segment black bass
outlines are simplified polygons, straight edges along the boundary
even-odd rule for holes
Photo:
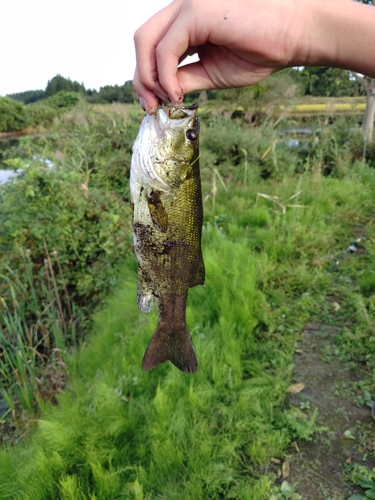
[[[186,303],[189,288],[204,283],[205,274],[201,246],[203,214],[199,161],[199,123],[196,103],[190,106],[177,107],[161,104],[155,114],[147,114],[143,120],[133,148],[130,179],[130,184],[133,219],[134,246],[138,262],[138,274],[137,297],[139,309],[143,312],[149,312],[153,306],[153,298],[157,298],[159,317],[158,324],[143,358],[142,366],[147,371],[168,360],[184,372],[196,372],[198,365],[197,360],[186,322]]]

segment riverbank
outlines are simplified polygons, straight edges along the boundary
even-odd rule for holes
[[[7,352],[15,355],[0,367],[7,377],[3,399],[10,402],[0,424],[8,431],[37,424],[31,440],[4,449],[0,456],[0,497],[34,500],[101,498],[228,498],[270,500],[309,498],[343,500],[356,489],[350,479],[361,464],[372,466],[373,448],[370,406],[375,390],[373,379],[375,306],[373,201],[375,197],[375,170],[356,152],[362,150],[355,120],[335,120],[329,128],[313,120],[300,145],[291,148],[277,130],[296,127],[288,120],[251,127],[220,117],[202,117],[200,144],[204,205],[203,249],[207,274],[206,285],[190,290],[187,318],[200,365],[197,375],[182,374],[168,363],[150,372],[141,371],[141,358],[156,324],[156,312],[142,316],[136,305],[136,264],[132,249],[128,180],[131,149],[139,124],[139,116],[106,113],[70,121],[72,128],[65,135],[38,139],[27,147],[56,161],[56,169],[46,169],[38,158],[12,187],[1,186],[0,236],[1,256],[13,255],[2,269],[10,269],[0,294],[10,306],[8,320],[19,318],[22,310],[11,307],[22,301],[26,319],[32,326],[13,338],[3,325],[3,341],[14,342]],[[323,476],[323,486],[300,479],[314,459],[312,477]],[[326,467],[339,472],[330,491],[324,481]],[[310,372],[325,373],[326,384],[314,385]],[[30,298],[35,296],[39,309],[30,309]],[[26,395],[31,395],[30,407],[20,405]],[[340,380],[327,377],[333,371],[340,374]],[[329,422],[330,411],[335,417],[334,427]],[[359,411],[346,411],[353,404]],[[34,368],[27,373],[18,367]]]

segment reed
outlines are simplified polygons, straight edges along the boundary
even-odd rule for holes
[[[33,273],[33,264],[28,253],[19,248],[19,252],[23,260],[26,279],[26,284],[8,267],[8,274],[0,276],[6,283],[10,292],[11,302],[7,303],[4,298],[1,299],[0,318],[0,374],[1,378],[0,395],[6,402],[13,414],[15,421],[25,409],[31,417],[37,414],[40,402],[48,398],[54,399],[53,388],[46,386],[46,380],[42,378],[47,366],[53,365],[60,370],[65,370],[64,355],[67,350],[67,346],[75,343],[76,339],[75,322],[71,314],[70,305],[68,306],[69,316],[66,318],[62,306],[62,299],[58,291],[56,283],[57,278],[54,272],[48,248],[45,243],[46,252],[45,267],[44,272],[37,276]],[[37,286],[44,298],[41,303],[36,290]],[[65,300],[69,304],[69,296]],[[62,273],[59,279],[64,279]]]

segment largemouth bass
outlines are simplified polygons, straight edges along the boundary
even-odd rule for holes
[[[204,283],[205,274],[201,246],[203,214],[199,162],[199,123],[196,103],[190,106],[178,107],[161,104],[155,114],[145,116],[133,147],[130,182],[133,219],[134,247],[138,262],[137,298],[139,309],[147,313],[153,308],[153,298],[157,298],[159,318],[158,324],[143,358],[142,366],[147,371],[168,360],[184,372],[196,372],[198,365],[197,360],[186,322],[186,305],[189,288]]]

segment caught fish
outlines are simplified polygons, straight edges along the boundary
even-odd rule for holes
[[[155,114],[147,114],[143,120],[133,148],[130,179],[134,247],[138,262],[137,298],[139,309],[143,312],[151,311],[155,297],[158,305],[158,324],[143,359],[142,365],[145,370],[150,370],[159,364],[169,360],[183,372],[195,372],[199,366],[186,322],[186,305],[189,288],[204,283],[205,274],[201,246],[203,214],[199,162],[199,123],[196,103],[190,106],[177,107],[161,104]]]

